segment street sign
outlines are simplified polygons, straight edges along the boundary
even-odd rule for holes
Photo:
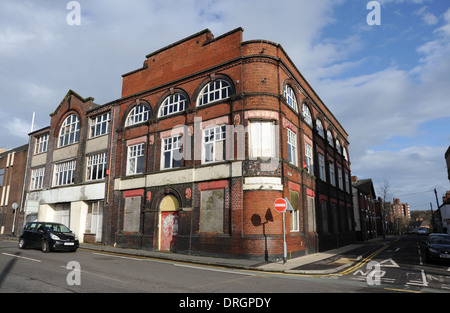
[[[282,213],[286,211],[288,205],[286,200],[282,198],[279,198],[275,200],[274,204],[274,208],[277,212]]]

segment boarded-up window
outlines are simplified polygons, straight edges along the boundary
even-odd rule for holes
[[[224,201],[225,189],[216,189],[214,190],[206,190],[201,192],[201,200],[200,223],[200,232],[219,233],[224,233]]]
[[[293,231],[298,231],[300,230],[299,219],[299,193],[291,190],[290,193],[290,202],[293,208],[293,210],[291,213],[291,225],[290,230]]]
[[[124,220],[123,231],[128,232],[139,232],[140,217],[141,203],[141,198],[140,196],[138,197],[129,197],[125,198]]]

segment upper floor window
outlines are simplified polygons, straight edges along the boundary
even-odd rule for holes
[[[75,175],[76,161],[75,160],[57,164],[55,165],[55,169],[54,186],[61,186],[73,184],[75,180]]]
[[[303,104],[302,109],[302,114],[304,118],[304,120],[308,125],[312,126],[312,118],[311,113],[309,107],[305,104]]]
[[[204,153],[203,162],[205,163],[221,161],[225,160],[225,150],[226,130],[226,126],[215,126],[204,130],[204,140],[203,144],[204,148]]]
[[[45,171],[45,167],[41,167],[41,168],[34,169],[32,170],[30,186],[30,190],[35,190],[42,189],[43,187],[44,175]]]
[[[342,153],[340,141],[337,139],[336,138],[336,142],[335,146],[338,153]]]
[[[168,96],[163,102],[159,111],[159,113],[158,117],[162,117],[184,111],[186,109],[187,105],[187,100],[185,96],[183,94],[179,93],[175,93],[175,94]]]
[[[101,154],[92,155],[87,158],[86,176],[86,180],[90,181],[102,179],[106,177],[106,153],[99,153]]]
[[[273,121],[251,121],[249,124],[249,154],[251,158],[268,158],[277,157],[277,135],[276,126]]]
[[[198,98],[197,105],[200,106],[204,105],[227,98],[231,96],[232,90],[230,83],[224,80],[216,80],[209,83],[204,87],[200,93]]]
[[[313,149],[311,145],[307,143],[305,143],[305,158],[306,168],[308,173],[313,174],[313,152],[312,154]]]
[[[161,168],[166,169],[177,168],[181,166],[181,156],[182,136],[177,136],[173,137],[165,138],[163,140],[162,149]]]
[[[288,85],[286,85],[284,89],[284,96],[289,106],[293,108],[296,111],[294,112],[298,112],[298,109],[296,97],[292,88]]]
[[[143,173],[144,165],[144,147],[145,147],[144,143],[140,144],[134,145],[128,147],[127,156],[127,175],[131,175]]]
[[[78,116],[75,114],[71,114],[66,118],[61,127],[59,137],[59,147],[62,147],[70,144],[77,143],[79,140],[80,128],[80,122]]]
[[[35,154],[43,153],[47,151],[48,141],[48,134],[44,135],[43,135],[36,138],[35,150]]]
[[[287,129],[287,134],[288,150],[288,154],[289,162],[296,166],[298,166],[297,146],[297,134],[289,129]]]
[[[343,154],[345,161],[349,162],[348,161],[348,155],[347,150],[344,146],[343,150]]]
[[[142,123],[150,119],[150,110],[148,106],[144,104],[141,104],[134,107],[129,114],[126,121],[126,125],[124,126],[131,126],[137,124]]]
[[[323,125],[320,119],[316,119],[316,129],[319,135],[324,138],[325,137],[324,134],[324,130]]]
[[[334,141],[333,136],[330,130],[328,130],[327,133],[327,140],[330,145],[334,147]]]
[[[110,117],[110,113],[108,112],[91,119],[91,127],[90,138],[92,138],[106,134],[109,132]]]

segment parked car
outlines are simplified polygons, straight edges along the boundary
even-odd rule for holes
[[[450,261],[450,235],[444,234],[432,233],[434,234],[430,234],[425,242],[426,246],[425,254],[427,262],[434,260]]]
[[[50,222],[30,222],[25,225],[23,231],[19,239],[19,248],[23,249],[27,247],[34,248],[40,248],[44,252],[49,252],[53,250],[76,251],[79,245],[79,241],[76,235],[66,226],[62,224]]]
[[[428,233],[428,229],[425,227],[418,227],[417,232],[417,234],[422,235],[427,235]]]

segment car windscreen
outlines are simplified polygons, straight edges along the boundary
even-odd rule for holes
[[[45,224],[45,227],[49,229],[54,232],[68,233],[72,232],[64,225],[60,224]]]
[[[449,237],[434,236],[430,238],[430,242],[431,244],[435,244],[450,245],[450,237]]]

